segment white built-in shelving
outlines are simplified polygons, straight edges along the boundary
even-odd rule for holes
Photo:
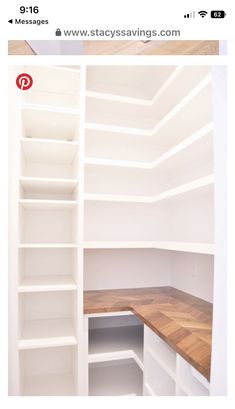
[[[74,159],[76,155],[78,147],[78,142],[72,142],[61,140],[46,139],[32,138],[27,138],[25,137],[21,139],[21,143],[25,156],[30,160],[36,162],[42,161],[51,163],[70,164]]]
[[[127,312],[113,314],[92,314],[86,317],[87,322],[86,327],[88,330],[88,355],[89,377],[89,395],[143,395],[143,372],[144,368],[143,355],[143,326],[140,321],[131,314]],[[109,390],[105,390],[109,384]]]
[[[18,291],[23,293],[32,292],[55,291],[73,291],[77,289],[77,285],[72,276],[66,275],[42,275],[30,276],[24,277],[18,287]]]
[[[46,194],[52,193],[65,194],[72,193],[76,187],[79,182],[75,179],[50,178],[32,177],[20,177],[20,183],[23,189],[27,193],[32,193],[39,194],[42,192]]]
[[[22,364],[27,362],[27,365],[22,366],[22,390],[21,394],[25,396],[67,396],[76,395],[77,391],[76,383],[73,368],[74,362],[76,359],[76,352],[77,346],[73,345],[71,346],[46,347],[35,349],[26,349],[20,351],[20,360]]]
[[[23,106],[23,110],[22,115],[24,122],[23,134],[22,137],[41,139],[52,139],[59,140],[72,141],[76,140],[77,124],[78,113],[77,110],[61,108],[44,107],[40,105],[27,105],[27,104]]]
[[[20,199],[18,203],[24,207],[22,208],[29,209],[55,209],[53,210],[60,209],[70,209],[74,208],[77,204],[78,202],[74,200],[46,200],[26,199]]]
[[[106,322],[103,317],[89,318],[93,321],[93,325],[89,330],[89,340],[88,359],[88,363],[105,362],[126,359],[133,359],[142,371],[144,367],[143,358],[143,326],[138,320],[133,317],[127,316],[125,319],[131,318],[130,325],[119,325],[123,323],[122,319],[120,322],[120,317],[116,317],[116,323],[114,317],[106,318]],[[101,322],[103,319],[107,326]],[[115,321],[115,326],[112,325]],[[109,326],[111,322],[112,326]]]
[[[24,104],[22,104],[22,110],[31,112],[32,111],[37,111],[41,113],[45,112],[52,113],[64,114],[73,115],[77,115],[79,114],[79,110],[77,109],[69,108],[62,106],[63,107],[59,106],[57,107],[48,105],[44,105],[32,103],[33,104],[26,103]]]
[[[18,380],[15,385],[17,395],[73,395],[78,393],[76,363],[78,352],[78,291],[79,287],[78,268],[78,193],[79,189],[78,170],[78,159],[80,120],[80,70],[63,67],[27,66],[26,70],[33,76],[34,85],[18,102],[18,134],[14,144],[18,149],[16,187],[14,200],[18,200],[17,206],[19,215],[17,240],[18,254],[16,275],[18,298],[18,325],[19,329],[17,337],[18,357]]]
[[[163,242],[139,241],[104,241],[106,242],[98,241],[94,242],[90,241],[90,242],[84,241],[84,248],[87,249],[137,249],[135,248],[144,249],[157,249],[178,251],[195,253],[208,254],[214,254],[214,247],[212,243],[177,242],[161,241]]]
[[[135,363],[133,359],[125,359],[119,361],[98,363],[94,363],[89,365],[89,396],[143,396],[143,388],[142,383],[143,375],[141,370],[137,364]]]
[[[136,161],[128,161],[109,159],[98,158],[92,157],[85,157],[84,162],[87,165],[107,166],[118,167],[122,167],[140,169],[147,169],[151,170],[161,165],[170,160],[174,163],[175,166],[177,166],[177,159],[180,160],[181,158],[179,154],[184,152],[185,149],[189,149],[193,145],[195,156],[195,148],[197,148],[197,143],[203,138],[211,134],[213,130],[213,125],[214,124],[210,123],[189,136],[184,140],[154,160],[146,162]],[[187,157],[190,152],[187,151]],[[202,142],[205,143],[205,141]]]
[[[213,156],[214,126],[212,111],[212,96],[213,80],[210,66],[104,66],[74,67],[62,66],[28,66],[23,68],[34,78],[34,86],[15,101],[17,114],[11,137],[14,156],[11,196],[15,234],[11,245],[14,250],[12,272],[14,285],[11,294],[17,294],[13,324],[14,342],[12,348],[14,374],[11,388],[14,395],[190,395],[207,394],[208,387],[195,386],[194,378],[184,361],[161,341],[156,347],[146,349],[143,340],[143,326],[132,322],[125,324],[113,314],[101,325],[101,318],[97,316],[83,317],[83,291],[113,288],[126,288],[171,285],[192,293],[189,282],[194,282],[194,295],[211,300],[212,288],[214,243],[214,160]],[[94,327],[85,328],[85,320],[93,321]],[[202,281],[207,289],[202,292]]]
[[[33,249],[38,248],[46,248],[44,249],[51,248],[56,248],[60,249],[69,248],[75,248],[77,247],[76,243],[21,243],[17,246],[22,249],[25,248]]]
[[[79,95],[80,86],[79,79],[80,69],[70,69],[70,67],[54,66],[27,66],[27,72],[35,79],[33,86],[25,96],[23,106],[28,105],[39,105],[45,108],[46,107],[50,106],[54,108],[59,107],[75,109],[79,109],[80,99],[80,93]]]
[[[167,67],[163,70],[151,67],[148,72],[149,78],[145,82],[145,88],[135,82],[135,76],[142,68],[138,67],[132,77],[130,67],[122,68],[118,74],[117,67],[89,67],[87,76],[85,140],[85,190],[84,194],[85,210],[84,218],[85,228],[84,236],[86,289],[117,288],[140,286],[139,274],[145,274],[144,286],[163,285],[161,277],[165,274],[165,284],[173,281],[177,287],[177,271],[181,280],[187,281],[196,274],[199,281],[205,279],[212,293],[211,270],[214,251],[213,222],[214,171],[213,160],[212,79],[210,67],[199,67]],[[99,326],[99,317],[96,316],[98,328],[89,329],[88,337],[89,395],[104,394],[123,395],[127,393],[125,386],[114,380],[117,373],[120,379],[124,360],[139,358],[135,362],[144,372],[144,395],[208,395],[208,389],[189,389],[183,384],[184,374],[179,381],[179,362],[181,358],[161,340],[151,348],[144,345],[144,363],[141,367],[143,348],[141,336],[137,336],[138,329],[131,326],[120,327],[114,315],[111,319],[113,326]],[[156,92],[151,94],[149,84],[154,84],[168,72],[167,77],[156,88]],[[194,293],[200,297],[200,283]],[[155,261],[150,259],[155,253]]]
[[[27,71],[35,78],[33,87],[27,92],[21,105],[23,124],[23,133],[22,138],[51,139],[59,141],[73,141],[78,140],[78,134],[79,126],[78,119],[80,114],[79,104],[80,106],[80,96],[79,91],[80,87],[79,76],[79,70],[70,70],[62,67],[55,69],[51,67],[28,66]],[[55,148],[55,153],[57,152],[57,148]]]
[[[156,195],[148,196],[132,196],[100,194],[90,194],[88,193],[84,195],[85,200],[102,201],[110,201],[125,202],[148,203],[156,203],[163,200],[199,189],[206,186],[213,184],[214,178],[213,180],[213,175],[208,175],[206,176],[181,185],[163,192]]]
[[[19,343],[19,349],[30,349],[60,346],[72,345],[76,345],[77,342],[75,332],[73,327],[72,320],[66,319],[48,319],[42,320],[31,320],[25,324],[23,329]]]

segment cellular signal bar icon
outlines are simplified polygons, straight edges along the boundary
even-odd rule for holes
[[[195,11],[184,15],[184,18],[195,18],[196,14]]]

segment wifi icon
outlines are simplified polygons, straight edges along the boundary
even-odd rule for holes
[[[209,13],[206,11],[199,11],[198,14],[203,18]]]

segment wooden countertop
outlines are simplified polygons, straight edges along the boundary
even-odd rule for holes
[[[84,313],[88,314],[95,313],[126,311],[130,310],[187,361],[209,380],[210,376],[211,350],[212,320],[212,304],[171,287],[152,287],[150,288],[142,288],[110,290],[85,291],[84,296]]]

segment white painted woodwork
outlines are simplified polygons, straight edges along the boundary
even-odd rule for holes
[[[10,395],[149,395],[195,396],[209,394],[209,386],[192,367],[146,327],[143,342],[143,325],[137,325],[131,312],[93,314],[83,315],[83,290],[91,290],[156,286],[171,286],[213,302],[214,256],[216,264],[214,334],[213,347],[217,352],[223,350],[224,340],[217,330],[221,298],[223,261],[218,255],[221,243],[217,237],[224,225],[218,208],[219,198],[225,182],[220,167],[224,128],[217,119],[218,111],[212,103],[214,98],[220,104],[214,94],[215,78],[209,66],[67,66],[33,66],[10,68],[10,78],[15,79],[17,71],[29,72],[35,80],[32,89],[22,95],[10,88],[10,111],[14,121],[10,121],[10,241],[10,271],[9,298],[10,302],[9,349]],[[219,374],[220,368],[212,352],[211,394],[224,394],[224,380]],[[223,66],[218,77],[224,79]],[[214,215],[214,200],[217,207]]]

